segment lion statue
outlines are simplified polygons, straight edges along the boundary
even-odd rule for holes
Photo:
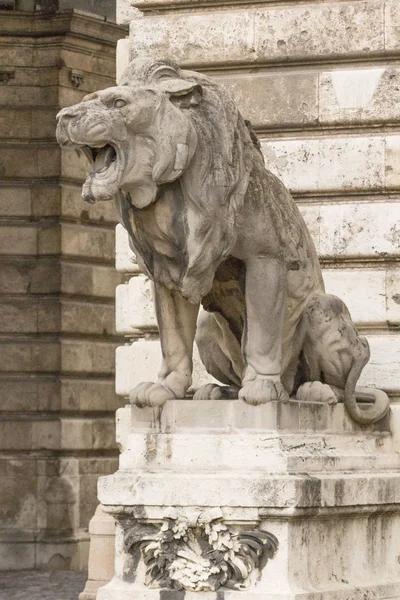
[[[369,357],[368,341],[358,335],[345,304],[337,297],[326,294],[315,248],[298,208],[282,182],[265,168],[259,143],[249,123],[244,120],[226,89],[204,74],[183,70],[168,60],[136,59],[128,66],[119,85],[86,96],[80,104],[61,110],[58,116],[57,139],[61,145],[82,149],[93,164],[83,187],[83,199],[90,203],[114,199],[141,269],[154,281],[154,297],[161,341],[163,360],[158,381],[141,383],[131,393],[131,401],[140,406],[161,406],[169,399],[183,398],[191,384],[193,343],[196,338],[200,356],[208,372],[223,385],[208,384],[196,392],[195,399],[237,397],[252,405],[274,401],[288,402],[290,395],[304,401],[332,403],[343,401],[350,415],[361,424],[369,424],[382,418],[389,409],[388,396],[378,389],[355,387],[361,372]]]

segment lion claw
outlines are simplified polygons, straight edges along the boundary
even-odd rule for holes
[[[141,408],[148,406],[153,407],[159,407],[165,404],[169,400],[175,399],[175,396],[172,391],[167,388],[160,383],[144,382],[139,384],[130,392],[129,397],[131,404],[135,405]]]
[[[296,396],[296,400],[304,402],[312,402],[332,405],[337,403],[338,399],[335,393],[330,386],[319,381],[315,381],[311,382],[307,382],[301,385],[297,391]]]
[[[279,401],[285,403],[289,401],[289,396],[281,382],[277,382],[270,379],[259,379],[255,379],[245,383],[239,393],[239,398],[251,405],[255,406],[273,401]]]

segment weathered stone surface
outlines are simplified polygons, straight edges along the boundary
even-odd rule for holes
[[[61,251],[67,256],[98,259],[104,262],[111,262],[114,257],[114,250],[115,238],[113,229],[103,228],[94,226],[86,227],[76,224],[68,224],[66,223],[62,225],[61,244]]]
[[[144,275],[131,278],[128,284],[118,286],[116,293],[116,311],[117,315],[116,328],[119,333],[129,334],[139,330],[144,330],[157,331],[157,324],[152,297],[151,281]]]
[[[139,267],[138,267],[135,255],[129,247],[129,243],[128,234],[125,228],[119,223],[116,228],[116,267],[117,271],[134,273],[139,272]]]
[[[325,58],[343,56],[354,56],[371,53],[378,53],[384,51],[384,7],[381,2],[373,0],[367,3],[350,2],[314,4],[276,8],[267,7],[256,12],[255,28],[257,43],[258,60],[287,60]]]
[[[256,51],[254,45],[254,12],[250,10],[233,10],[210,13],[186,14],[135,19],[131,22],[130,29],[131,48],[135,56],[145,55],[155,58],[170,54],[170,49],[174,49],[172,59],[183,65],[193,64],[222,63],[230,64],[247,60],[256,60]]]
[[[385,175],[386,141],[384,137],[368,137],[359,136],[340,138],[334,137],[330,138],[289,140],[276,140],[262,141],[262,147],[267,167],[280,177],[292,192],[303,193],[319,193],[336,191],[341,192],[372,190],[380,190],[386,186],[387,182]],[[334,170],[331,164],[335,164]]]
[[[112,413],[121,403],[113,388],[113,356],[116,342],[111,301],[121,277],[113,269],[114,221],[111,206],[82,207],[79,187],[84,161],[77,158],[62,163],[60,149],[55,143],[55,118],[59,108],[72,100],[76,102],[95,89],[112,85],[115,71],[115,42],[127,32],[110,23],[71,11],[67,14],[0,10],[1,65],[0,136],[3,140],[0,163],[0,174],[2,178],[0,250],[0,329],[2,336],[0,348],[1,459],[7,458],[16,467],[4,475],[0,514],[0,568],[61,568],[84,569],[87,559],[88,535],[85,529],[96,503],[95,482],[98,473],[105,474],[115,469],[115,462],[109,462],[116,454]],[[75,455],[95,456],[101,465],[86,465],[86,474],[72,467]],[[89,341],[92,336],[100,342],[97,358],[78,345],[80,340]],[[66,411],[80,426],[67,428],[59,411]],[[102,415],[98,425],[86,415],[79,419],[81,410]],[[81,87],[73,87],[72,71],[79,71],[83,78]],[[60,219],[68,227],[76,228],[71,235],[61,230]],[[90,437],[82,436],[86,419],[90,426]],[[91,237],[90,226],[93,222],[98,226]],[[40,459],[40,455],[48,458],[45,469]],[[60,335],[68,349],[62,353]],[[62,458],[63,453],[71,454],[67,462]],[[67,262],[65,251],[71,253]],[[84,72],[86,65],[92,72]]]
[[[351,69],[323,72],[319,75],[319,120],[321,124],[341,126],[350,124],[355,125],[389,122],[398,122],[400,116],[399,109],[396,99],[398,83],[400,79],[400,74],[398,69],[394,67],[375,67],[368,69]]]
[[[390,0],[385,2],[385,46],[388,51],[398,51],[400,47],[400,19],[398,10],[398,6],[396,0]]]
[[[94,264],[81,264],[74,262],[63,261],[61,265],[61,291],[67,294],[83,296],[94,296],[108,298],[113,298],[115,294],[115,288],[121,281],[121,275],[115,271],[114,266],[106,266]]]
[[[114,353],[117,343],[112,341],[108,342],[100,341],[68,339],[63,339],[61,343],[61,359],[63,372],[73,373],[114,374]]]
[[[147,15],[142,18],[134,18],[131,23],[131,40],[134,56],[143,55],[159,57],[167,54],[182,65],[204,66],[235,63],[276,62],[337,59],[382,54],[397,48],[395,4],[389,3],[386,9],[388,17],[385,28],[384,4],[375,0],[369,2],[315,3],[297,6],[293,4],[282,7],[264,7],[260,9],[245,7],[228,11],[187,13],[163,13],[159,15]],[[217,51],[212,54],[212,47]]]
[[[264,128],[313,126],[318,120],[318,73],[267,73],[263,72],[257,74],[218,76],[216,79],[230,90],[242,114],[251,121],[253,126]]]
[[[77,379],[63,377],[61,391],[61,408],[65,411],[95,411],[108,411],[112,412],[121,406],[123,400],[116,395],[114,379],[81,378]]]
[[[319,237],[318,251],[322,257],[337,260],[341,258],[362,257],[371,257],[383,259],[398,255],[399,251],[398,234],[398,217],[400,206],[397,202],[377,203],[364,203],[358,204],[352,201],[351,203],[325,204],[318,209]],[[390,213],[391,218],[387,219]]]

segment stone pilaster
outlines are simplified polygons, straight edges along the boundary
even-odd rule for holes
[[[0,11],[0,98],[0,304],[0,467],[2,483],[0,491],[0,569],[44,567],[86,569],[88,548],[88,523],[96,506],[96,483],[99,475],[115,470],[117,453],[114,437],[114,411],[122,402],[114,392],[114,351],[120,340],[114,329],[114,291],[121,278],[114,270],[114,228],[116,219],[111,206],[86,207],[81,200],[81,184],[86,165],[84,157],[61,152],[55,140],[56,114],[60,108],[81,100],[85,94],[112,84],[115,79],[115,46],[125,30],[100,18],[71,11],[43,15],[16,11]]]

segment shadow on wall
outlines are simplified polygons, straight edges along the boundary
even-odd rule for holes
[[[0,8],[5,8],[32,12],[36,11],[41,12],[55,12],[59,10],[76,9],[106,17],[110,21],[116,22],[116,0],[0,0]]]

